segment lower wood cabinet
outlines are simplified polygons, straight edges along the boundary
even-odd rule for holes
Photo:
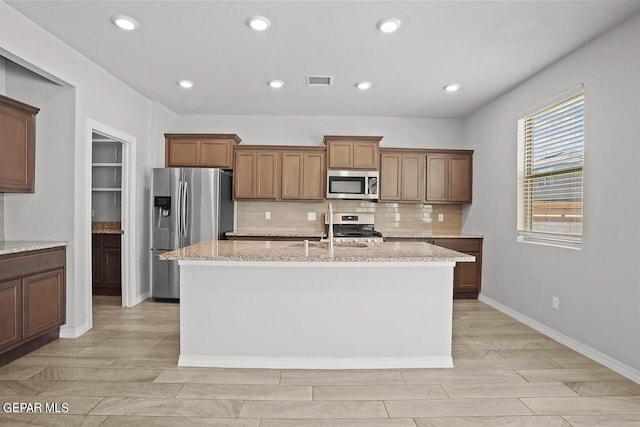
[[[437,238],[432,240],[432,244],[474,256],[477,260],[474,262],[459,262],[454,269],[454,298],[461,299],[476,299],[481,289],[482,265],[482,249],[483,239],[479,238]]]
[[[92,236],[92,291],[94,295],[121,295],[121,234],[104,234],[94,233]]]
[[[483,238],[385,238],[385,242],[420,241],[432,244],[467,254],[475,257],[475,262],[458,262],[454,268],[454,278],[453,295],[454,299],[476,299],[481,289],[482,269],[482,254]]]
[[[64,247],[24,252],[0,256],[0,365],[19,357],[58,337],[60,326],[66,322],[66,284],[65,279],[66,251]]]

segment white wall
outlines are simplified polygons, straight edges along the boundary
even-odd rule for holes
[[[0,241],[4,240],[4,193],[0,193]],[[5,62],[4,58],[0,57],[0,94],[5,94]]]
[[[463,148],[462,119],[421,119],[411,118],[320,116],[241,116],[183,115],[177,116],[171,127],[165,128],[164,133],[207,133],[236,133],[242,140],[241,144],[252,145],[283,145],[321,146],[324,135],[360,135],[383,136],[380,147],[434,148]],[[155,164],[161,167],[164,163],[164,150],[157,150]]]
[[[640,225],[640,190],[638,175],[640,149],[637,128],[640,114],[640,14],[581,48],[471,115],[464,122],[465,146],[474,149],[474,202],[468,211],[463,228],[483,231],[485,236],[482,294],[625,365],[640,378]],[[578,251],[516,242],[516,124],[518,113],[582,82],[585,89],[584,233],[582,250]],[[551,310],[552,295],[560,297],[560,310]]]
[[[62,332],[67,335],[75,335],[89,327],[90,312],[87,303],[91,290],[90,263],[90,166],[87,121],[91,119],[132,136],[136,138],[136,174],[133,184],[136,188],[134,252],[135,284],[138,295],[144,295],[149,286],[144,265],[148,255],[142,242],[148,241],[148,232],[143,223],[143,216],[146,200],[141,196],[145,191],[146,180],[151,162],[150,132],[151,102],[138,93],[16,11],[4,2],[0,0],[0,54],[18,62],[53,76],[75,88],[75,100],[74,125],[70,138],[74,149],[66,156],[60,156],[55,163],[50,162],[39,165],[36,172],[44,177],[56,175],[57,171],[73,170],[72,197],[61,198],[55,213],[59,221],[71,221],[74,228],[56,234],[57,238],[69,242],[70,266],[68,273],[67,323]],[[46,224],[35,220],[33,210],[44,212],[49,202],[45,200],[51,196],[35,196],[44,202],[9,209],[6,205],[5,214],[14,218],[25,214],[33,219],[20,224],[20,229],[7,230],[7,237],[18,238],[31,234],[30,229],[45,231]]]

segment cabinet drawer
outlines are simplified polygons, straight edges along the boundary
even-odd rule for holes
[[[0,281],[23,276],[22,277],[44,271],[46,271],[65,266],[65,249],[62,247],[48,250],[20,253],[8,255],[0,258]]]
[[[441,238],[434,239],[434,244],[442,247],[456,251],[465,253],[472,252],[477,252],[481,251],[482,245],[482,239],[468,238],[457,238],[455,239]]]

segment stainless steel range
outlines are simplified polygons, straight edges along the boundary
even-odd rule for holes
[[[367,242],[373,242],[378,243],[383,241],[382,234],[374,229],[374,214],[368,213],[333,213],[333,234],[335,242],[356,242],[360,243]],[[327,235],[329,225],[328,216],[325,216],[325,223],[327,230]]]

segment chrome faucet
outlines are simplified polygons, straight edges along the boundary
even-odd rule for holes
[[[329,214],[329,228],[328,232],[329,246],[329,253],[330,257],[334,258],[334,240],[333,219],[333,210],[332,203],[329,203],[328,216]]]

